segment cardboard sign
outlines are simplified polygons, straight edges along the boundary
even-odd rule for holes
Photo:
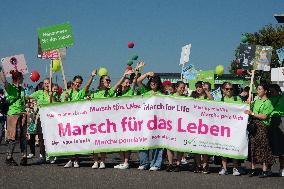
[[[189,44],[182,47],[182,48],[180,60],[180,65],[184,65],[185,63],[189,61],[190,50],[191,48],[191,44]]]
[[[21,55],[16,55],[4,58],[1,60],[3,67],[4,73],[6,76],[7,77],[11,77],[10,71],[13,70],[19,70],[17,71],[22,72],[23,75],[28,73],[28,68],[26,64],[25,57],[24,59],[24,54],[19,54]]]
[[[253,61],[255,56],[255,52],[256,48],[255,45],[240,44],[240,52],[239,59],[238,57],[241,67],[245,70],[249,70],[253,69],[253,65],[254,63]]]
[[[257,45],[256,48],[254,62],[254,70],[257,70],[270,71],[270,65],[272,53],[273,48],[270,46],[263,46]]]
[[[61,24],[48,27],[40,28],[38,30],[38,35],[41,47],[43,51],[51,50],[56,49],[62,48],[64,47],[71,46],[74,44],[74,40],[73,36],[72,27],[69,23],[65,23]]]

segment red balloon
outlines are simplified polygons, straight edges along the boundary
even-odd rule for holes
[[[243,69],[237,69],[236,72],[237,75],[242,75],[243,73]]]
[[[32,71],[30,75],[30,78],[32,82],[37,82],[40,78],[40,74],[36,71]]]
[[[133,48],[134,47],[134,43],[132,42],[128,42],[128,48]]]

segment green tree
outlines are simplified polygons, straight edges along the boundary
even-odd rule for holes
[[[271,61],[271,68],[280,67],[281,63],[279,62],[278,57],[275,50],[281,48],[284,44],[284,26],[282,25],[276,25],[274,28],[271,24],[264,27],[257,32],[253,33],[244,33],[244,35],[246,35],[248,39],[248,44],[251,44],[265,46],[272,46],[273,48],[272,56]],[[237,60],[238,59],[239,51],[240,46],[238,46],[235,51],[235,59],[231,61],[230,72],[232,74],[236,74],[236,70],[241,67],[240,66]],[[256,78],[261,76],[262,80],[270,81],[270,72],[266,72],[256,71],[255,74]],[[244,76],[246,76],[246,72],[244,72]]]

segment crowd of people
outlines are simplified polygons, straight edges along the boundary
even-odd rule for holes
[[[28,159],[36,156],[35,151],[35,147],[38,140],[40,151],[40,156],[37,164],[43,164],[49,162],[54,163],[57,157],[49,157],[45,150],[42,129],[38,110],[41,105],[58,102],[85,100],[91,100],[101,98],[113,98],[121,96],[125,96],[142,95],[147,96],[160,95],[187,96],[188,98],[214,100],[211,94],[211,84],[203,81],[198,81],[190,95],[188,92],[188,86],[182,81],[173,84],[168,81],[162,83],[161,79],[153,71],[141,75],[140,71],[144,64],[143,60],[137,64],[136,69],[130,70],[127,69],[117,83],[112,88],[111,83],[111,78],[107,75],[100,76],[99,83],[95,91],[90,90],[93,79],[97,74],[95,68],[91,73],[84,87],[82,88],[83,79],[81,75],[76,75],[71,82],[68,82],[67,90],[60,91],[58,84],[50,83],[49,77],[39,83],[32,94],[28,96],[25,95],[25,89],[22,87],[23,77],[22,73],[15,70],[11,71],[12,79],[11,83],[8,82],[2,70],[0,71],[0,75],[7,97],[4,96],[4,90],[0,90],[1,109],[0,116],[0,139],[6,138],[7,149],[6,164],[10,166],[15,166],[19,164],[13,158],[16,143],[16,139],[20,139],[20,148],[22,155],[20,165],[27,165]],[[251,104],[251,109],[244,112],[249,115],[249,122],[247,128],[249,140],[249,154],[248,159],[251,163],[249,176],[257,176],[264,178],[271,175],[271,166],[279,159],[280,168],[279,172],[280,176],[284,176],[284,97],[278,84],[270,84],[260,83],[256,89],[256,96]],[[185,154],[181,152],[174,152],[168,149],[159,148],[151,150],[152,158],[149,157],[149,150],[142,150],[138,152],[139,160],[139,165],[138,169],[155,171],[160,170],[166,155],[168,162],[166,171],[171,172],[177,172],[181,170],[181,165],[185,158]],[[222,95],[221,101],[225,103],[247,103],[248,98],[249,88],[245,87],[243,90],[236,94],[233,89],[233,85],[229,82],[224,82],[221,87]],[[238,176],[244,173],[240,170],[241,160],[215,156],[214,161],[219,163],[221,167],[219,175],[228,175],[228,163],[233,162],[233,175]],[[190,154],[194,159],[195,168],[193,172],[207,174],[210,172],[209,165],[209,160],[213,158],[206,154]],[[98,154],[93,154],[94,162],[92,166],[93,169],[105,169],[106,152]],[[122,163],[113,167],[120,169],[128,169],[131,151],[119,152]],[[76,168],[80,167],[79,160],[79,156],[70,157],[64,168],[74,167]],[[262,168],[261,173],[256,168],[256,164],[261,164]],[[30,148],[30,154],[27,154],[27,144]],[[146,78],[148,79],[146,84],[143,83]],[[173,160],[176,153],[176,161]]]

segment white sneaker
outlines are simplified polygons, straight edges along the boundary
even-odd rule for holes
[[[184,158],[182,158],[181,163],[182,164],[184,165],[188,163],[186,159]]]
[[[93,165],[92,168],[93,169],[98,169],[99,167],[97,160]]]
[[[124,164],[119,164],[114,166],[115,169],[120,169],[118,168]]]
[[[79,168],[80,166],[79,167],[79,162],[78,161],[74,161],[74,168]]]
[[[100,162],[99,170],[100,169],[105,169],[105,165],[104,162]]]
[[[125,164],[121,164],[120,168],[119,166],[118,169],[128,169],[129,168],[129,164],[127,163],[123,163]]]
[[[219,175],[228,175],[228,173],[226,169],[222,168],[220,172],[219,170]]]
[[[73,163],[71,160],[69,161],[68,161],[64,167],[65,168],[71,168]]]
[[[146,167],[142,165],[138,167],[138,170],[145,170],[146,168]]]
[[[153,171],[158,171],[160,169],[157,167],[152,167],[148,170]]]
[[[237,168],[233,168],[233,175],[236,176],[240,176],[241,174]]]
[[[279,174],[279,176],[284,177],[284,169],[280,169]]]
[[[33,154],[29,154],[27,157],[29,159],[31,159],[35,156]]]
[[[55,164],[57,159],[55,156],[51,162],[49,163],[54,164]]]

